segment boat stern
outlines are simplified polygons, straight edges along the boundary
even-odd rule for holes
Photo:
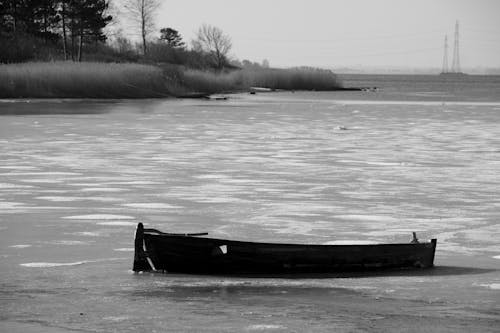
[[[147,271],[151,271],[152,269],[151,265],[149,264],[147,254],[144,248],[144,227],[142,223],[139,223],[136,230],[135,239],[135,249],[133,267],[133,271],[136,272]]]
[[[435,252],[436,250],[437,243],[437,239],[431,239],[432,255],[431,253],[430,264],[429,263],[428,267],[434,267]]]

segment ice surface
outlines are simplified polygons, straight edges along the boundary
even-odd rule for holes
[[[134,219],[134,217],[132,216],[124,215],[104,214],[89,214],[85,215],[81,215],[69,216],[62,217],[63,219],[78,220],[123,220]]]
[[[30,320],[83,331],[160,331],[166,327],[183,331],[202,323],[216,331],[246,331],[253,325],[256,331],[331,331],[339,327],[338,331],[385,330],[373,323],[382,321],[399,328],[403,318],[417,318],[416,325],[448,323],[443,331],[480,330],[498,314],[499,202],[500,105],[488,82],[485,95],[464,100],[431,93],[430,87],[410,95],[390,97],[396,101],[347,101],[357,93],[277,93],[264,96],[237,95],[225,104],[206,101],[149,100],[133,101],[32,101],[28,103],[1,103],[0,111],[33,110],[51,115],[0,115],[0,234],[4,310],[3,317],[14,321]],[[146,274],[131,274],[134,234],[137,223],[169,232],[209,232],[211,236],[254,241],[319,244],[344,244],[410,242],[413,230],[421,241],[437,237],[436,268],[428,273],[343,278],[259,279]],[[77,108],[90,113],[57,115],[53,111]],[[125,258],[112,261],[89,260],[121,253]],[[378,100],[389,95],[386,91],[365,95]],[[387,319],[371,320],[379,315]]]

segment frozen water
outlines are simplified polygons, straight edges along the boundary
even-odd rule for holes
[[[16,102],[0,103],[0,282],[2,318],[14,321],[34,320],[48,325],[86,331],[161,331],[168,327],[173,331],[190,331],[192,327],[209,327],[216,331],[371,331],[374,320],[387,322],[388,327],[399,327],[404,318],[446,326],[447,331],[484,329],[499,323],[498,296],[500,239],[499,212],[500,97],[493,94],[498,84],[487,81],[482,96],[475,85],[464,99],[449,90],[435,95],[429,88],[397,95],[390,91],[371,94],[341,93],[280,93],[265,95],[237,95],[225,102],[164,100],[128,101],[32,101],[23,105],[23,109],[35,108],[38,115],[15,115]],[[436,269],[427,273],[380,276],[300,279],[199,277],[179,275],[131,274],[135,225],[139,223],[168,232],[209,232],[212,236],[258,241],[324,244],[410,242],[414,230],[420,240],[438,238]],[[90,109],[88,114],[60,115],[56,112],[77,106]]]
[[[125,215],[102,214],[101,214],[90,214],[86,215],[68,216],[62,217],[63,219],[78,220],[113,220],[134,219],[134,217]]]

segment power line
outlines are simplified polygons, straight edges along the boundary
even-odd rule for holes
[[[459,23],[457,19],[455,26],[455,36],[454,43],[453,58],[451,70],[452,73],[461,73],[460,66],[459,43]]]
[[[447,35],[445,35],[444,46],[444,53],[443,60],[442,73],[448,73],[448,40]]]

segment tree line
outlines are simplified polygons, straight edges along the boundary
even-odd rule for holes
[[[103,31],[107,24],[111,22],[112,16],[108,14],[109,3],[105,0],[94,0],[90,1],[80,0],[5,0],[0,2],[0,37],[6,49],[2,48],[5,57],[18,58],[29,57],[31,53],[54,47],[59,44],[62,46],[62,57],[66,59],[70,58],[76,61],[81,61],[85,46],[104,42],[107,38]]]
[[[258,66],[260,65],[246,61],[229,60],[229,53],[232,47],[232,39],[220,29],[211,25],[203,24],[198,30],[190,48],[186,44],[178,31],[170,27],[155,29],[155,15],[160,5],[160,0],[121,0],[122,14],[127,20],[127,35],[131,30],[141,37],[137,47],[126,37],[116,37],[110,44],[105,28],[117,19],[111,15],[110,0],[0,0],[0,62],[19,62],[31,60],[56,60],[60,59],[78,61],[86,60],[107,61],[137,61],[175,64],[192,68],[222,70],[226,68]]]

